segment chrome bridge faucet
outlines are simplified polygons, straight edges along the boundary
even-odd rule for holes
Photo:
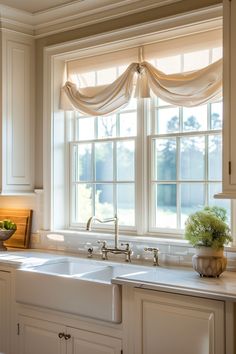
[[[107,245],[106,241],[99,241],[97,242],[102,244],[101,250],[102,254],[102,258],[103,260],[107,260],[108,259],[107,255],[108,253],[117,254],[125,254],[126,256],[125,261],[127,262],[131,262],[131,257],[132,249],[131,251],[130,246],[128,243],[124,244],[121,244],[121,246],[126,246],[125,250],[124,248],[119,248],[119,233],[118,218],[116,214],[113,218],[109,218],[101,220],[95,216],[90,217],[88,220],[86,229],[88,230],[86,231],[91,231],[91,227],[93,222],[96,221],[103,224],[105,223],[114,222],[115,228],[115,243],[114,248],[107,247]]]

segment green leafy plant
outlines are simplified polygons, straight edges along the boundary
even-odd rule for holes
[[[233,240],[230,234],[230,229],[226,222],[227,218],[225,209],[215,206],[213,207],[206,207],[201,211],[199,211],[189,216],[186,222],[185,227],[185,238],[195,247],[202,247],[200,246],[210,247],[216,249],[220,249]]]
[[[17,228],[17,227],[15,223],[8,219],[3,219],[5,220],[0,221],[0,229],[3,230],[16,230]]]

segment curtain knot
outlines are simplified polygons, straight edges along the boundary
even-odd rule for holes
[[[145,66],[139,63],[138,62],[136,69],[138,74],[136,86],[135,97],[138,98],[149,98],[150,96],[150,89],[146,72]]]
[[[136,69],[137,73],[142,75],[144,73],[145,69],[143,65],[139,63],[138,62]]]

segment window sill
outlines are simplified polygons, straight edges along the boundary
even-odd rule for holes
[[[78,240],[78,239],[83,242],[90,242],[94,241],[95,242],[102,239],[108,242],[114,241],[114,234],[105,232],[104,233],[98,232],[83,231],[65,230],[57,230],[51,231],[43,230],[39,230],[38,233],[47,237],[49,240],[56,241],[62,240],[60,236],[64,236],[63,241],[65,241],[65,237],[69,237],[73,243],[73,239]],[[133,244],[157,245],[176,246],[185,247],[186,249],[193,248],[187,240],[181,239],[182,235],[177,236],[180,238],[172,238],[156,237],[149,235],[145,236],[141,236],[127,235],[121,233],[119,237],[121,242],[129,242]],[[226,246],[224,251],[231,252],[236,252],[236,244],[231,246]]]

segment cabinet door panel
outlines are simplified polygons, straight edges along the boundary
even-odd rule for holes
[[[72,328],[68,328],[67,331],[71,336],[71,338],[68,342],[67,347],[67,354],[121,354],[121,340],[90,332],[79,330]]]
[[[3,158],[2,165],[3,174],[2,189],[9,191],[32,191],[34,184],[34,104],[34,39],[19,34],[6,32],[2,36],[2,45],[4,49],[2,52],[3,62],[3,75],[2,79],[4,83],[2,95],[3,100],[2,111],[4,142],[1,141]]]
[[[236,33],[236,23],[235,19],[236,13],[236,0],[223,0],[223,47],[224,51],[223,60],[223,110],[223,180],[223,198],[236,198],[236,156],[235,152],[236,144],[235,136],[236,130],[236,122],[235,118],[236,110],[236,102],[235,98],[236,92],[236,69],[235,65],[236,55],[235,37]]]
[[[0,271],[0,353],[2,353],[6,354],[10,353],[10,273]]]
[[[135,295],[136,311],[136,316],[135,320],[136,326],[136,345],[135,354],[190,354],[224,354],[224,307],[223,302],[195,298],[188,296],[161,293],[150,291],[142,292],[137,290]]]
[[[235,20],[236,12],[236,0],[230,1],[228,0],[228,5],[226,5],[230,7],[230,20],[228,24],[226,24],[226,18],[223,25],[230,25],[230,35],[228,39],[229,43],[230,58],[226,56],[225,60],[229,59],[230,71],[230,108],[229,112],[230,116],[229,115],[230,125],[230,135],[228,140],[230,141],[230,156],[229,158],[231,162],[231,170],[230,181],[231,185],[234,185],[234,190],[236,193],[236,156],[235,151],[236,145],[235,140],[236,124],[235,122],[236,104],[235,96],[236,92],[236,66],[235,68],[236,52],[235,40],[236,30],[236,24]],[[226,140],[225,143],[229,143]]]
[[[66,346],[64,338],[60,339],[58,336],[59,332],[63,332],[63,327],[54,323],[39,320],[31,318],[28,318],[24,316],[20,316],[20,354],[66,354]]]
[[[211,313],[205,313],[198,310],[190,310],[182,308],[176,308],[173,306],[149,303],[150,302],[143,302],[143,320],[145,324],[143,331],[143,352],[146,354],[168,353],[195,354],[209,354],[213,345],[212,341],[213,335],[213,327],[214,325]]]

